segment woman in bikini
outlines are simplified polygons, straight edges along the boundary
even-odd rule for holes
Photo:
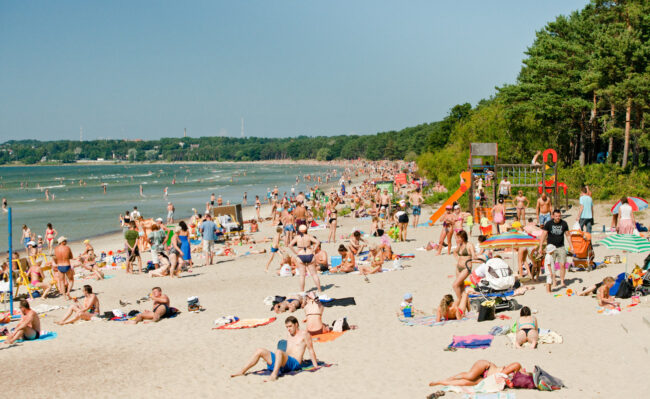
[[[515,198],[516,209],[517,215],[518,220],[522,222],[525,221],[526,208],[528,207],[529,203],[529,201],[525,195],[524,195],[522,190],[518,190],[518,194]]]
[[[311,335],[316,335],[325,333],[330,331],[329,327],[322,322],[322,318],[324,307],[312,291],[306,296],[306,303],[304,307],[306,318],[306,326],[307,332]]]
[[[328,215],[328,223],[330,230],[328,238],[328,242],[335,243],[336,241],[337,216],[336,204],[337,204],[334,198],[331,198],[329,202],[327,203],[326,208]]]
[[[454,252],[454,256],[457,260],[456,265],[456,279],[452,285],[457,298],[460,300],[465,287],[464,285],[464,281],[469,275],[470,271],[466,266],[467,260],[473,260],[477,258],[474,246],[468,243],[468,234],[463,230],[462,230],[456,234],[457,246]]]
[[[354,255],[344,246],[346,245],[341,244],[338,249],[338,251],[342,258],[342,262],[340,266],[335,267],[330,270],[333,273],[349,273],[354,271],[356,264]]]
[[[30,281],[31,286],[36,289],[43,289],[42,297],[45,298],[49,293],[52,287],[52,284],[46,283],[44,282],[42,270],[40,266],[40,261],[39,263],[31,265],[27,272],[28,277]]]
[[[308,269],[320,296],[321,292],[321,288],[320,281],[313,258],[314,258],[314,248],[320,243],[317,239],[307,233],[307,226],[303,224],[299,228],[299,232],[289,244],[289,248],[296,256],[296,260],[300,274],[300,292],[304,291],[306,273]],[[298,248],[298,253],[294,248],[294,246]]]
[[[370,266],[359,266],[359,270],[362,275],[373,274],[381,272],[384,261],[384,255],[383,251],[379,250],[376,245],[372,245],[369,249],[369,259],[371,262]]]
[[[264,221],[263,220],[261,217],[260,213],[261,207],[261,202],[259,198],[259,195],[256,195],[255,204],[255,209],[257,217],[257,220],[260,222]]]
[[[468,292],[464,292],[459,301],[454,301],[453,296],[449,294],[445,295],[442,299],[436,313],[437,313],[436,320],[438,322],[449,320],[461,320],[469,310]]]
[[[538,329],[539,329],[536,317],[532,316],[530,308],[526,306],[523,306],[520,312],[520,317],[517,323],[517,330],[515,343],[517,348],[521,348],[526,342],[530,342],[533,349],[536,348],[538,341]]]
[[[440,220],[442,223],[442,228],[439,241],[437,250],[436,255],[440,255],[444,246],[444,241],[447,240],[447,244],[448,254],[451,254],[451,242],[453,234],[453,222],[454,216],[452,213],[453,206],[449,205],[446,208],[446,212],[441,216]]]
[[[51,256],[52,252],[52,251],[54,243],[54,239],[58,234],[58,232],[53,228],[51,223],[48,223],[47,226],[45,233],[45,237],[48,247],[48,251]]]
[[[458,374],[443,380],[431,382],[429,386],[443,385],[460,386],[475,386],[485,378],[492,375],[500,373],[508,376],[521,370],[521,363],[511,363],[510,365],[503,367],[499,367],[493,363],[485,360],[480,360],[475,362],[469,371]]]
[[[316,246],[314,252],[315,256],[314,257],[314,262],[316,266],[317,270],[324,271],[329,270],[329,266],[328,257],[326,251],[322,250],[320,241]]]
[[[492,210],[493,218],[493,223],[495,224],[498,234],[500,234],[500,226],[505,223],[505,209],[504,202],[503,198],[500,198],[497,205],[494,206]]]

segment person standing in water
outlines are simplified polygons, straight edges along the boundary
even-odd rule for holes
[[[139,187],[139,192],[141,197],[144,197],[143,191],[143,187],[141,184]]]

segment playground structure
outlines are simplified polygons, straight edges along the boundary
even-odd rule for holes
[[[559,199],[560,189],[563,193],[565,209],[568,208],[567,185],[558,181],[558,172],[557,153],[552,149],[545,150],[542,155],[542,164],[499,164],[498,159],[498,148],[497,143],[470,143],[470,153],[468,161],[468,170],[461,172],[461,187],[450,196],[430,218],[430,225],[436,222],[445,211],[445,207],[452,204],[460,198],[464,193],[469,191],[469,209],[477,224],[483,216],[492,221],[492,209],[499,196],[498,190],[499,184],[506,177],[510,183],[511,198],[518,188],[536,188],[540,194],[544,191],[551,195],[554,207],[559,208]],[[514,213],[513,209],[508,209],[509,216]],[[506,203],[512,199],[505,198]]]

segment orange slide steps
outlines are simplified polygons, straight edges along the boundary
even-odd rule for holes
[[[442,215],[445,211],[445,206],[452,205],[456,201],[468,190],[471,183],[471,174],[469,171],[465,171],[460,174],[461,180],[460,188],[455,192],[443,203],[439,209],[435,211],[433,215],[430,218],[429,225],[433,225]]]

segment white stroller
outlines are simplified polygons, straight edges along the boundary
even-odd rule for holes
[[[496,311],[507,310],[513,310],[515,306],[515,302],[507,297],[514,294],[513,290],[516,284],[515,276],[506,262],[500,258],[493,258],[485,262],[487,269],[486,275],[475,286],[478,293],[469,295],[470,301],[470,305],[473,310],[478,310],[482,301],[489,299],[494,299],[496,303]],[[479,260],[467,260],[466,266],[470,272],[469,263],[475,263],[484,264]],[[479,265],[474,265],[473,268],[479,267]]]

